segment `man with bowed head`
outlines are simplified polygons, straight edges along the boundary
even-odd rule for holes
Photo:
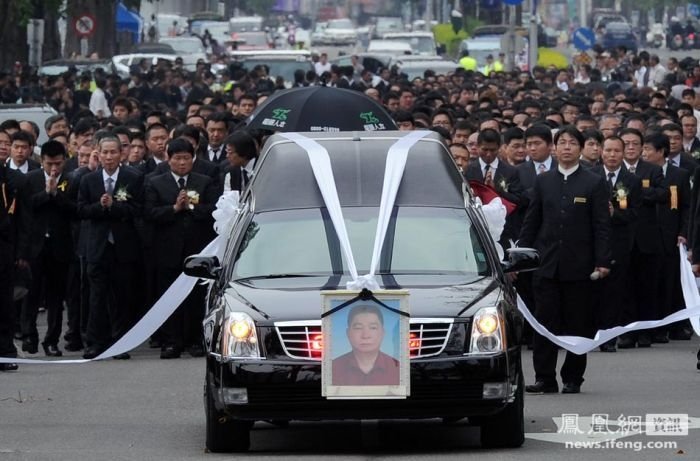
[[[609,242],[610,222],[608,188],[604,178],[580,166],[579,159],[584,140],[580,132],[574,126],[565,126],[554,137],[558,166],[537,176],[530,203],[520,235],[519,246],[537,248],[542,262],[533,279],[537,320],[554,335],[589,336],[592,332],[591,279],[607,277],[611,267]],[[557,346],[536,333],[533,343],[533,358],[536,382],[524,389],[530,393],[556,393],[559,389],[556,378]],[[586,356],[567,352],[561,371],[564,393],[579,393],[586,366]]]

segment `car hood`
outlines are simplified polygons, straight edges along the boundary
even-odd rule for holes
[[[328,281],[328,277],[310,277],[303,279],[305,287],[299,288],[299,279],[256,280],[242,283],[232,282],[223,293],[228,311],[244,311],[258,321],[320,320],[322,302],[320,293]],[[434,282],[422,285],[408,283],[407,277],[396,277],[396,281],[404,288],[410,290],[409,305],[411,317],[443,317],[470,316],[481,307],[495,305],[501,298],[502,286],[492,277],[478,277],[466,282],[454,280],[449,284]],[[335,280],[334,286],[345,286],[345,279],[340,283]]]

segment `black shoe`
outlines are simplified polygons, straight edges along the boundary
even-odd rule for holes
[[[547,383],[543,381],[536,381],[535,384],[525,386],[525,391],[528,393],[535,394],[554,393],[558,393],[559,389],[558,390],[558,385],[556,382],[552,383]]]
[[[88,346],[85,350],[83,354],[83,358],[86,359],[93,359],[100,355],[103,351],[103,349],[97,349],[99,348]]]
[[[601,345],[599,348],[600,351],[609,353],[618,351],[617,350],[614,341],[612,342],[607,342]]]
[[[624,336],[622,336],[618,338],[617,343],[617,348],[622,349],[627,349],[634,348],[636,344],[636,342],[633,338]]]
[[[660,343],[662,344],[669,343],[669,337],[667,332],[659,332],[653,334],[651,339],[653,343]]]
[[[42,343],[42,347],[46,355],[46,356],[55,357],[60,357],[63,355],[61,350],[55,345],[50,344]]]
[[[639,348],[647,348],[651,347],[651,343],[652,343],[650,335],[647,333],[640,333],[638,336],[637,340],[637,344]]]
[[[579,384],[573,383],[569,382],[571,383],[563,383],[562,392],[562,394],[576,394],[580,393],[581,385]]]
[[[200,345],[193,345],[188,348],[188,350],[189,354],[193,357],[202,357],[205,355],[203,347]]]
[[[38,341],[31,339],[23,339],[22,344],[22,351],[24,351],[30,354],[34,354],[38,353]]]
[[[181,354],[180,350],[177,348],[173,346],[167,346],[161,349],[160,358],[163,359],[171,359],[180,358]]]
[[[131,358],[129,354],[125,352],[125,353],[115,355],[113,358],[115,360],[128,360]]]
[[[83,344],[79,342],[68,342],[64,347],[65,350],[73,352],[82,350],[83,348]]]
[[[0,365],[0,371],[6,372],[11,371],[17,371],[18,369],[18,364],[16,363],[3,363],[1,364]]]

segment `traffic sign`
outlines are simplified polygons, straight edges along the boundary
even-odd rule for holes
[[[481,4],[482,8],[487,9],[496,9],[500,7],[501,0],[481,0]]]
[[[508,4],[506,5],[516,6],[521,4],[525,1],[523,0],[503,0],[503,3]]]
[[[577,49],[581,51],[585,51],[592,48],[595,43],[595,34],[593,30],[589,28],[579,28],[574,31],[573,36],[573,44]]]
[[[96,20],[91,14],[85,13],[77,17],[74,21],[73,26],[75,31],[77,35],[83,37],[87,37],[93,35],[95,31],[96,25]]]
[[[700,5],[692,3],[690,3],[687,8],[689,16],[690,15],[696,17],[700,17]]]

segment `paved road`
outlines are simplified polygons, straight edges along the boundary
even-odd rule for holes
[[[557,395],[526,397],[526,443],[520,450],[484,451],[479,448],[478,429],[462,424],[447,426],[438,421],[294,423],[288,428],[280,428],[264,423],[257,424],[252,437],[252,457],[263,459],[325,458],[329,453],[340,459],[394,458],[417,460],[441,458],[460,459],[475,457],[498,460],[533,460],[566,458],[570,461],[596,459],[674,460],[700,458],[700,431],[691,427],[689,436],[661,438],[635,435],[617,440],[621,442],[676,441],[678,448],[648,449],[638,453],[630,449],[565,449],[563,440],[575,440],[556,431],[563,414],[579,414],[578,428],[586,433],[593,413],[609,413],[611,423],[621,416],[644,416],[649,413],[687,413],[695,419],[691,425],[700,428],[700,403],[697,399],[700,375],[695,369],[695,353],[700,342],[696,340],[659,345],[645,351],[635,350],[610,354],[592,353],[583,394],[573,396]],[[228,456],[204,454],[204,420],[201,395],[205,361],[191,358],[169,361],[159,360],[157,353],[144,347],[134,352],[130,361],[105,361],[82,365],[25,365],[16,373],[0,373],[0,460],[161,460],[232,459]],[[524,361],[527,383],[532,381],[531,355],[526,351]],[[583,434],[578,440],[602,440]],[[681,449],[685,456],[676,454]]]

